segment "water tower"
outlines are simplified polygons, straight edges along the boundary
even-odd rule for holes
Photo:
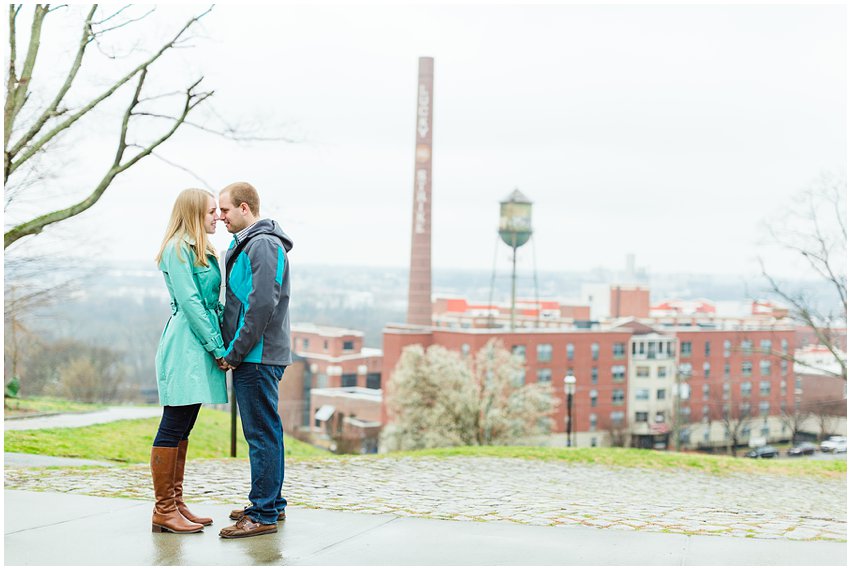
[[[499,236],[505,244],[512,248],[512,279],[511,302],[510,330],[514,329],[516,293],[516,267],[517,249],[527,243],[532,234],[531,216],[532,202],[516,188],[504,201],[500,202],[500,213]]]

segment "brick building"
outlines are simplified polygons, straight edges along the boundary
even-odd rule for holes
[[[280,408],[285,424],[285,431],[330,447],[336,446],[338,439],[375,438],[380,416],[383,351],[363,346],[363,332],[338,327],[320,326],[308,323],[292,324],[291,330],[294,364],[287,369],[280,392]],[[368,452],[375,446],[370,442],[366,442]]]
[[[727,442],[724,418],[748,417],[741,424],[740,441],[757,435],[772,441],[787,439],[790,434],[780,418],[784,411],[794,405],[794,379],[789,363],[782,356],[792,349],[796,334],[791,327],[747,330],[703,330],[699,327],[654,327],[633,318],[612,322],[607,329],[527,329],[511,331],[503,329],[468,329],[390,325],[385,328],[382,376],[389,379],[405,345],[419,344],[423,346],[438,345],[466,354],[474,354],[492,338],[499,338],[505,347],[522,357],[526,365],[525,381],[549,384],[560,403],[552,415],[555,422],[551,443],[561,446],[567,418],[563,379],[568,373],[577,377],[573,427],[577,446],[623,444],[641,447],[671,447],[679,439],[684,448],[721,447]],[[382,424],[391,421],[383,407]]]

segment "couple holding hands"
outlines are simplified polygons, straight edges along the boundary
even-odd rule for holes
[[[156,501],[152,518],[152,532],[196,533],[214,521],[191,513],[183,500],[183,479],[190,433],[203,403],[227,404],[225,370],[232,370],[234,391],[245,437],[249,446],[251,482],[248,507],[232,511],[229,517],[237,522],[220,530],[221,538],[241,538],[277,532],[277,522],[285,519],[286,499],[280,494],[284,479],[283,427],[278,412],[278,386],[287,365],[291,364],[289,313],[290,271],[287,255],[293,242],[273,220],[260,218],[259,192],[248,183],[236,182],[220,191],[218,206],[213,194],[199,189],[185,189],[177,197],[157,260],[171,298],[172,315],[162,334],[156,356],[158,391],[163,414],[151,451],[151,470]],[[224,307],[219,301],[222,276],[216,251],[209,239],[220,219],[234,238],[225,256],[226,297]]]

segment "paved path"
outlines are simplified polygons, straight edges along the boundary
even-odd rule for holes
[[[136,419],[161,416],[163,408],[154,406],[146,407],[119,406],[91,412],[23,418],[4,418],[4,431],[79,427],[128,419]]]
[[[489,523],[431,520],[386,514],[375,515],[289,507],[287,521],[279,524],[277,533],[239,540],[220,540],[217,530],[227,523],[227,511],[233,506],[193,504],[198,513],[214,517],[214,524],[200,533],[184,535],[150,533],[151,502],[5,490],[4,562],[8,565],[216,565],[320,565],[324,566],[381,565],[627,565],[631,566],[692,565],[795,565],[803,567],[818,565],[846,565],[846,544],[805,541],[786,541],[606,530],[574,526],[557,528],[494,522]]]
[[[622,468],[517,459],[351,457],[310,460],[287,461],[285,492],[291,505],[351,512],[461,521],[499,521],[541,526],[588,527],[622,530],[768,539],[845,541],[846,537],[846,477],[832,479],[750,474],[710,475],[695,471]],[[151,498],[149,466],[138,465],[125,468],[50,469],[33,476],[33,470],[6,466],[5,488],[144,499]],[[248,491],[249,471],[247,460],[190,460],[187,466],[186,493],[191,498],[235,505],[243,504]]]

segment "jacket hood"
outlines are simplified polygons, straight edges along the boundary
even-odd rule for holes
[[[252,226],[245,238],[247,240],[261,234],[269,234],[278,238],[283,244],[286,252],[289,252],[293,246],[293,242],[291,238],[281,230],[280,226],[273,220],[268,219],[261,219]]]

